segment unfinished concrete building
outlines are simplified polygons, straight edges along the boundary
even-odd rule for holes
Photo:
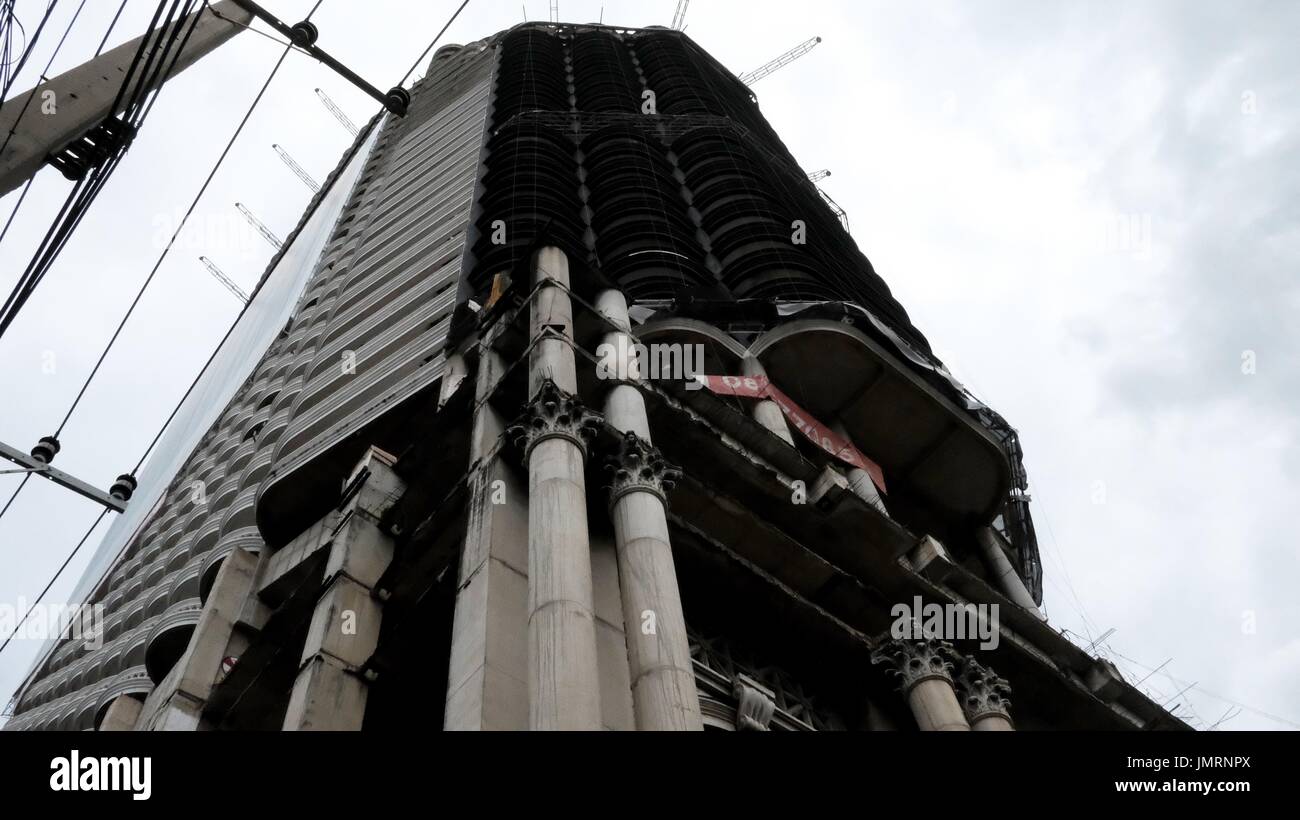
[[[438,49],[405,117],[380,116],[363,130],[262,280],[238,354],[195,399],[199,434],[173,441],[177,466],[138,491],[138,513],[109,538],[86,583],[86,597],[108,613],[101,648],[68,639],[49,648],[19,692],[10,729],[321,729],[826,730],[1187,728],[1102,662],[1073,645],[1040,617],[1041,577],[1017,435],[950,375],[766,120],[749,88],[678,30],[529,23],[472,44]],[[998,605],[997,643],[895,637],[895,604]]]

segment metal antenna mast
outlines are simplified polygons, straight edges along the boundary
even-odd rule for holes
[[[212,276],[218,280],[224,287],[239,299],[242,303],[247,304],[250,297],[227,276],[209,259],[205,256],[200,256],[199,259],[204,265]]]
[[[273,148],[294,174],[315,193],[320,192],[320,186],[282,147],[277,144],[273,144]]]
[[[328,110],[352,136],[356,136],[358,132],[358,128],[346,115],[336,103],[319,88],[315,88],[315,92]]]
[[[740,81],[747,85],[751,85],[761,79],[771,74],[809,52],[822,41],[820,37],[815,37],[799,45],[757,69],[739,77]]]
[[[275,250],[280,250],[283,246],[283,242],[249,211],[249,209],[241,203],[236,202],[235,206],[246,219]]]
[[[684,24],[684,20],[689,4],[689,0],[679,0],[670,28],[677,30],[683,30]]]

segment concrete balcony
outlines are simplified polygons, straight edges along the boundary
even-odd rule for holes
[[[173,604],[158,619],[147,636],[145,652],[145,666],[150,679],[156,684],[162,680],[184,653],[202,610],[202,603],[196,597]]]
[[[136,666],[117,673],[95,699],[93,719],[93,727],[98,730],[109,707],[118,697],[125,695],[133,696],[143,701],[155,687],[144,666]]]

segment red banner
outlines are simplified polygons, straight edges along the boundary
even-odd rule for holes
[[[760,399],[769,399],[775,402],[792,425],[809,440],[832,456],[851,466],[865,470],[881,493],[886,493],[886,488],[882,470],[877,464],[863,454],[849,441],[821,423],[782,392],[765,377],[721,376],[701,376],[695,377],[715,394]]]

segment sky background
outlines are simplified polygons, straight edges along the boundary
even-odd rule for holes
[[[811,36],[824,38],[812,53],[754,86],[762,110],[805,169],[833,171],[820,185],[848,212],[854,237],[952,372],[1020,431],[1044,565],[1047,615],[1083,646],[1114,629],[1100,646],[1128,675],[1145,689],[1199,728],[1300,729],[1300,545],[1292,517],[1300,497],[1300,194],[1299,3],[862,2],[749,3],[694,0],[686,32],[736,73],[748,72]],[[283,238],[312,195],[271,151],[279,142],[320,182],[352,139],[312,93],[321,87],[360,125],[377,109],[370,99],[303,54],[291,55],[62,436],[58,467],[102,486],[131,468],[237,313],[240,305],[197,262],[204,253],[250,291],[273,253],[233,209],[242,201]],[[282,48],[246,32],[167,85],[141,134],[45,281],[0,344],[0,439],[24,450],[55,427]],[[396,83],[459,3],[325,0],[316,16],[321,46],[382,89]],[[33,599],[97,515],[95,504],[35,478],[0,522],[0,606]],[[40,173],[0,250],[0,286],[7,294],[70,187],[48,168]],[[564,1],[563,21],[668,26],[676,0]],[[528,19],[546,19],[549,4],[473,1],[442,42],[467,43]],[[119,3],[89,0],[50,77],[92,55]],[[23,679],[41,643],[17,639],[0,656],[0,706]],[[77,4],[63,0],[15,89],[30,89]],[[142,34],[155,3],[132,0],[109,46]],[[50,602],[66,602],[106,522],[50,592]],[[267,8],[292,23],[311,7],[304,0],[265,0]],[[18,0],[18,17],[33,31],[44,3]],[[0,475],[0,505],[19,481]],[[0,221],[13,209],[13,193],[0,202]]]

